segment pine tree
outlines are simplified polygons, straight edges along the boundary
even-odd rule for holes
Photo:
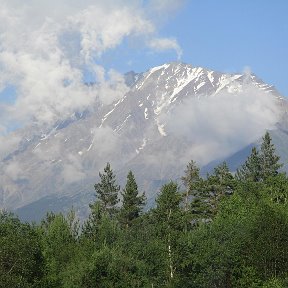
[[[218,180],[220,184],[225,184],[230,182],[233,178],[233,177],[228,167],[226,162],[225,161],[219,165],[218,166],[214,168],[214,173]]]
[[[280,158],[279,156],[275,154],[275,148],[269,133],[267,132],[266,132],[262,139],[263,141],[260,150],[260,158],[261,172],[261,176],[264,180],[271,176],[275,176],[278,174],[278,170],[283,166],[279,162]]]
[[[250,155],[243,165],[242,164],[241,168],[237,169],[236,176],[237,179],[243,181],[250,181],[257,182],[261,181],[261,161],[259,153],[256,148],[257,147],[253,147]]]
[[[203,182],[203,189],[206,193],[203,194],[208,198],[202,200],[206,206],[205,215],[215,216],[218,211],[220,201],[224,197],[233,193],[234,185],[234,179],[227,166],[226,162],[221,163],[221,164],[214,168],[214,174],[208,175],[207,180]]]
[[[102,210],[100,201],[95,201],[94,203],[89,205],[91,212],[88,219],[83,223],[82,230],[82,234],[86,237],[90,239],[95,242],[99,236],[99,230],[101,225],[101,221],[103,216],[103,212]]]
[[[120,211],[120,221],[126,226],[130,226],[133,220],[139,217],[140,214],[142,209],[145,204],[145,194],[143,193],[142,195],[138,195],[138,187],[134,176],[131,170],[128,174],[127,177],[127,182],[122,194],[123,198],[123,203],[122,207]]]
[[[195,194],[195,189],[196,191],[199,185],[200,181],[199,171],[201,170],[196,166],[196,165],[195,161],[191,160],[188,164],[185,171],[184,172],[185,174],[181,179],[184,185],[186,190],[185,193],[185,211],[189,210],[188,209],[189,196],[190,196],[193,194]]]
[[[234,181],[233,175],[231,173],[228,167],[226,162],[223,162],[223,163],[214,168],[214,181],[218,196],[219,197],[221,197],[225,195],[229,195],[233,193]]]
[[[279,162],[280,157],[275,154],[275,148],[269,133],[267,131],[262,139],[262,144],[259,153],[255,147],[252,148],[251,154],[241,168],[237,170],[236,177],[240,180],[247,180],[257,182],[265,180],[271,176],[277,176],[278,172],[282,165]]]
[[[111,168],[109,163],[108,162],[106,166],[104,169],[104,173],[99,172],[100,182],[94,185],[95,190],[96,192],[96,196],[100,202],[103,212],[107,212],[110,216],[114,215],[116,211],[116,206],[119,201],[118,197],[118,193],[120,189],[120,186],[116,184],[116,177]]]

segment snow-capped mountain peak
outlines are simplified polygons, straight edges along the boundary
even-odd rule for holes
[[[167,179],[177,178],[192,157],[202,165],[217,158],[226,156],[251,143],[258,134],[252,129],[269,129],[279,120],[277,114],[284,115],[285,100],[272,86],[264,83],[254,75],[223,73],[182,63],[173,62],[152,68],[143,73],[130,72],[125,74],[126,85],[130,87],[129,91],[111,105],[101,105],[94,110],[73,115],[69,119],[55,123],[52,128],[43,131],[28,127],[14,133],[21,141],[3,156],[0,169],[1,175],[0,206],[5,207],[21,207],[44,197],[53,195],[71,197],[83,194],[85,199],[93,193],[93,184],[97,179],[98,171],[109,161],[118,173],[121,184],[125,179],[127,171],[132,169],[139,180],[139,184],[152,199],[155,195],[155,183]],[[247,127],[245,133],[235,133],[233,129],[241,129],[242,121]],[[219,150],[220,144],[225,148]],[[251,125],[245,124],[249,120]]]

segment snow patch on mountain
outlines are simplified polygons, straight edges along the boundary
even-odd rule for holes
[[[158,119],[156,121],[158,130],[161,136],[165,136],[163,137],[167,136],[167,135],[164,128],[165,128],[165,125],[160,123]]]
[[[144,117],[147,121],[148,117],[148,108],[146,107],[144,111]]]

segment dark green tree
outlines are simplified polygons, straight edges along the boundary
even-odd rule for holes
[[[120,186],[116,184],[116,177],[111,168],[109,163],[108,162],[106,166],[104,169],[104,173],[99,172],[100,182],[94,185],[95,190],[97,199],[100,203],[104,213],[108,213],[111,216],[115,215],[116,211],[117,211],[116,206],[119,201],[118,197],[118,193],[120,189]]]
[[[202,186],[204,191],[203,195],[207,196],[202,199],[204,206],[206,206],[204,215],[210,215],[210,217],[214,217],[218,211],[219,205],[221,201],[224,197],[232,194],[234,189],[235,183],[234,178],[230,172],[226,162],[223,162],[214,168],[214,172],[212,175],[208,175],[206,180],[204,181]]]
[[[266,132],[262,139],[262,142],[260,150],[260,155],[261,175],[262,179],[265,180],[269,177],[272,176],[272,177],[277,175],[279,170],[282,166],[283,165],[279,163],[280,158],[275,152],[275,148],[269,133],[267,132]]]
[[[190,206],[190,211],[192,215],[192,224],[197,225],[201,222],[210,222],[214,218],[218,211],[219,205],[221,201],[224,197],[232,194],[234,190],[235,181],[225,161],[215,168],[213,174],[208,174],[206,179],[200,179],[197,189],[194,190],[192,194],[193,195],[192,200]]]
[[[279,174],[273,177],[269,177],[265,182],[268,196],[271,201],[280,204],[286,204],[287,206],[288,200],[288,180],[287,176],[283,173],[279,173]]]
[[[279,162],[280,158],[275,152],[275,148],[269,133],[266,132],[262,139],[262,142],[259,153],[255,146],[252,149],[251,154],[246,161],[241,167],[241,168],[237,170],[236,177],[239,180],[252,181],[257,182],[265,180],[270,177],[277,176],[279,169],[283,166]]]
[[[237,168],[236,177],[237,179],[243,181],[250,181],[257,182],[261,181],[262,177],[261,169],[261,159],[259,153],[256,148],[257,147],[253,147],[250,155],[243,165],[238,169]]]
[[[46,219],[42,221],[40,229],[42,236],[42,246],[43,254],[45,258],[46,266],[46,275],[45,280],[48,287],[62,287],[63,284],[62,279],[62,274],[65,270],[69,262],[71,262],[74,256],[78,234],[78,222],[73,211],[65,217],[63,214],[56,214],[48,213]]]
[[[200,179],[199,173],[200,169],[197,166],[195,162],[196,161],[191,160],[188,164],[185,171],[183,172],[185,173],[183,177],[181,177],[181,179],[185,187],[185,194],[184,192],[185,200],[185,211],[189,210],[188,209],[189,203],[189,196],[194,195],[199,187]]]
[[[224,162],[220,164],[216,167],[214,169],[214,174],[217,180],[217,181],[220,185],[225,187],[231,185],[232,180],[233,182],[233,177],[230,171],[226,162],[224,160]]]
[[[99,173],[100,178],[100,182],[94,185],[95,189],[97,198],[95,202],[89,205],[91,212],[87,221],[84,222],[83,227],[83,236],[88,239],[92,241],[96,244],[100,246],[104,243],[111,243],[114,241],[118,231],[116,220],[116,215],[118,211],[116,206],[119,201],[118,197],[118,193],[120,189],[120,186],[116,184],[116,177],[111,168],[108,162],[104,169],[104,173]]]
[[[120,220],[126,227],[130,226],[133,220],[139,217],[144,205],[145,205],[145,198],[146,200],[145,194],[139,195],[138,191],[138,187],[134,176],[132,172],[133,171],[129,171],[125,188],[121,194],[122,194],[123,198],[123,204],[120,211]]]
[[[103,217],[103,209],[102,209],[100,201],[95,201],[95,202],[89,205],[90,209],[90,214],[88,218],[83,224],[82,231],[82,235],[95,242],[98,237],[99,239],[99,232],[101,224],[101,221]]]
[[[0,211],[0,288],[37,287],[45,287],[42,281],[44,274],[44,270],[45,268],[43,255],[41,251],[41,245],[39,236],[38,236],[36,228],[26,223],[21,223],[19,219],[11,213],[4,211]]]
[[[91,213],[89,216],[88,220],[84,222],[82,232],[82,240],[86,239],[87,240],[92,241],[94,246],[100,248],[104,245],[114,246],[115,242],[116,242],[119,235],[119,224],[116,217],[111,217],[111,215],[104,211],[99,200],[90,205]]]
[[[158,236],[166,247],[165,251],[167,267],[166,271],[166,275],[167,287],[175,280],[175,274],[177,270],[178,260],[177,242],[179,238],[179,232],[183,232],[184,228],[183,213],[180,205],[182,198],[180,193],[179,193],[177,184],[171,181],[171,182],[165,185],[161,189],[160,194],[156,200],[157,205],[154,211],[155,222],[156,228],[158,232]]]

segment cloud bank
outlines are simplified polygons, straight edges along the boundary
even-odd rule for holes
[[[190,98],[179,105],[170,113],[162,117],[162,121],[166,124],[165,130],[169,133],[181,138],[186,139],[191,145],[190,149],[183,160],[187,162],[187,154],[200,165],[204,165],[213,160],[228,156],[242,148],[258,140],[264,134],[266,129],[273,129],[280,117],[276,99],[272,94],[265,93],[248,83],[243,85],[243,90],[235,93],[221,92],[212,97]]]
[[[124,94],[127,90],[122,76],[115,71],[106,71],[105,67],[98,64],[103,54],[109,50],[115,49],[128,37],[135,37],[143,40],[143,44],[148,48],[157,51],[172,49],[180,56],[181,50],[175,39],[157,37],[156,21],[150,17],[151,11],[167,15],[171,12],[170,8],[173,3],[178,7],[177,1],[149,1],[145,3],[141,1],[83,0],[64,0],[60,1],[32,0],[27,1],[15,0],[0,0],[0,92],[4,90],[9,84],[16,88],[15,103],[9,105],[0,104],[0,110],[1,132],[5,131],[10,122],[26,123],[32,120],[36,123],[48,125],[59,119],[64,119],[76,111],[80,111],[93,106],[98,100],[104,104],[109,104]],[[92,86],[84,85],[86,72],[91,75],[96,84]]]

